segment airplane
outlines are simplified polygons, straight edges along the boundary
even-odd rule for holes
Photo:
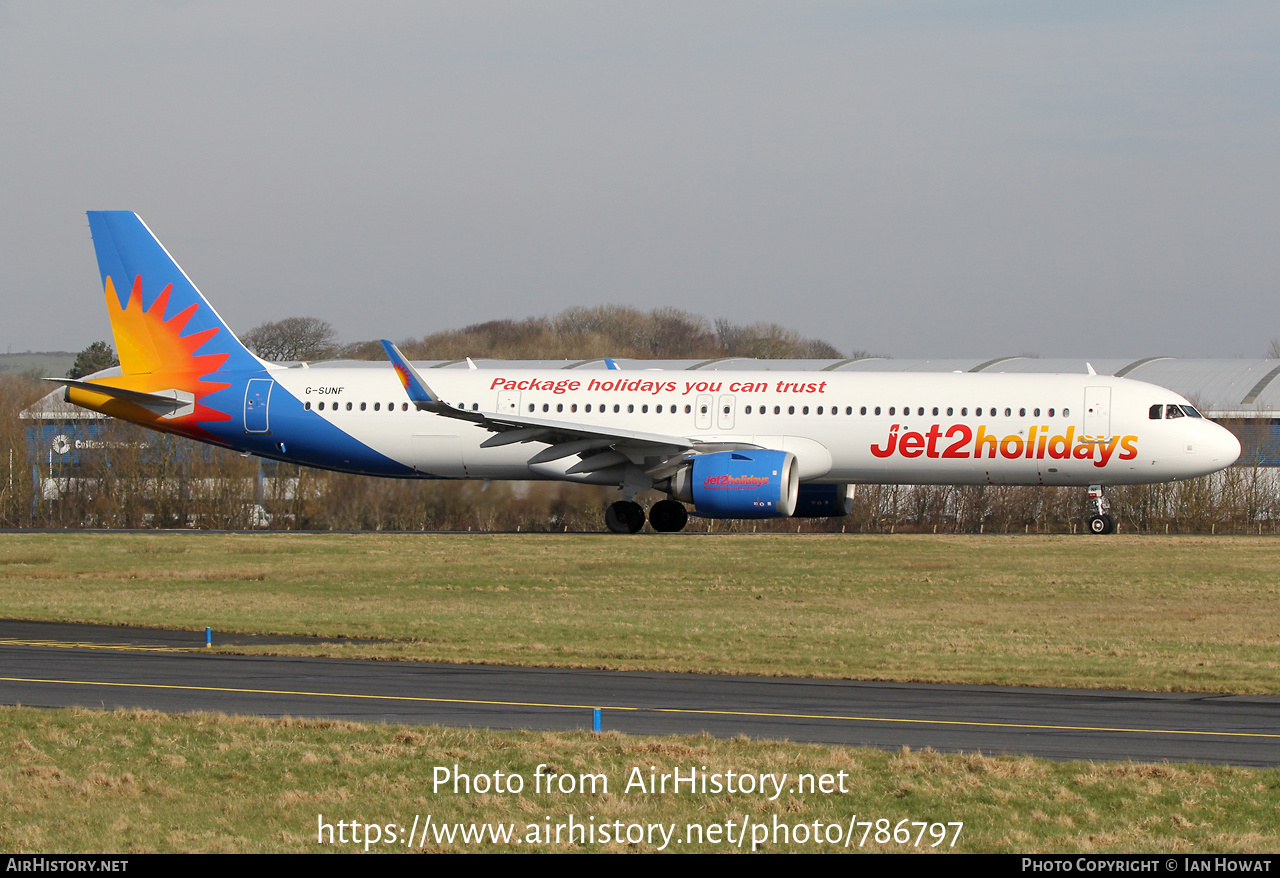
[[[858,484],[1088,486],[1092,507],[1086,529],[1098,535],[1115,531],[1104,488],[1115,485],[1156,483],[1207,475],[1231,465],[1241,453],[1238,439],[1170,390],[1134,380],[1089,374],[961,374],[636,370],[606,360],[606,370],[584,373],[505,366],[418,370],[389,340],[382,343],[390,362],[282,363],[265,362],[246,349],[139,217],[129,211],[90,211],[88,217],[121,366],[84,379],[60,379],[67,402],[136,424],[274,460],[369,476],[434,479],[555,480],[618,487],[622,497],[607,508],[604,524],[614,533],[637,533],[647,520],[655,532],[680,532],[690,517],[756,519],[847,515]],[[648,489],[667,494],[646,512],[634,498]]]

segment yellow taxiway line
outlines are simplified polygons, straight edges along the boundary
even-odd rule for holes
[[[259,695],[274,695],[375,700],[415,703],[457,704],[483,706],[526,707],[572,710],[600,710],[634,712],[647,712],[694,715],[734,716],[764,718],[825,720],[850,722],[908,724],[962,727],[1070,731],[1272,739],[1280,738],[1280,733],[1081,726],[926,719],[843,715],[779,713],[774,712],[596,705],[384,695],[183,685],[0,677],[0,681],[9,682],[227,693]]]

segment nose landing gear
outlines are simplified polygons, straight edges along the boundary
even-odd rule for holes
[[[1116,527],[1115,519],[1108,513],[1109,505],[1104,494],[1103,485],[1090,485],[1089,490],[1089,497],[1095,508],[1095,514],[1089,517],[1087,524],[1090,532],[1097,535],[1114,534]]]

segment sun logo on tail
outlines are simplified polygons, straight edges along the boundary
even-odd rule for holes
[[[123,377],[99,379],[98,383],[150,393],[174,390],[191,395],[192,405],[185,411],[163,418],[156,416],[155,427],[199,438],[211,438],[198,423],[232,420],[230,415],[201,403],[204,397],[232,386],[227,382],[206,381],[205,377],[217,371],[229,357],[228,353],[196,354],[198,350],[220,331],[215,327],[183,336],[182,332],[200,306],[194,303],[168,320],[164,317],[173,285],[166,286],[148,309],[143,309],[142,276],[135,279],[127,305],[122,308],[112,278],[108,276],[105,282],[105,295]]]

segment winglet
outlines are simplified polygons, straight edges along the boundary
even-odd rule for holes
[[[392,342],[384,339],[381,342],[409,398],[419,410],[437,411],[446,406],[425,382],[417,371]]]

